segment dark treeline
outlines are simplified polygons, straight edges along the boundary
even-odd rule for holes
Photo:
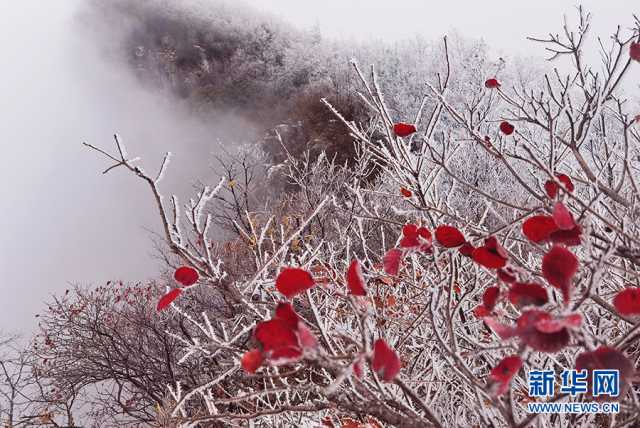
[[[277,127],[288,149],[294,154],[310,149],[317,152],[324,150],[342,160],[352,156],[352,145],[347,130],[319,100],[324,97],[338,108],[347,120],[366,121],[366,111],[354,93],[354,81],[349,65],[349,56],[346,51],[323,39],[317,30],[301,31],[270,16],[258,14],[242,7],[216,1],[204,10],[192,5],[173,3],[175,7],[155,1],[140,2],[95,0],[88,15],[104,23],[105,17],[111,22],[105,28],[121,33],[115,52],[131,69],[144,84],[168,91],[200,112],[215,111],[231,112],[249,120],[267,133]],[[264,138],[265,146],[276,161],[282,160],[280,144],[273,138]]]

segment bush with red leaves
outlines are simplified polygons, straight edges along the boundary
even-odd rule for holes
[[[357,72],[374,117],[370,130],[343,118],[330,102],[325,103],[362,150],[353,164],[337,164],[326,158],[289,159],[279,167],[296,189],[253,212],[246,212],[236,231],[250,255],[241,261],[251,268],[249,274],[230,280],[213,253],[205,216],[189,215],[181,225],[167,224],[164,237],[177,258],[189,262],[202,278],[175,276],[182,287],[192,282],[193,289],[175,288],[163,300],[164,311],[196,326],[196,335],[173,331],[184,343],[184,356],[205,366],[214,364],[222,382],[173,388],[168,411],[189,420],[251,420],[268,425],[296,425],[296,415],[304,412],[308,425],[338,423],[346,418],[374,418],[386,426],[553,426],[558,423],[586,427],[600,423],[596,416],[532,415],[527,412],[526,374],[529,370],[618,369],[621,375],[621,421],[638,417],[634,365],[640,357],[638,340],[640,253],[639,191],[634,172],[640,170],[640,138],[619,88],[622,77],[637,65],[628,61],[625,47],[640,29],[614,38],[604,76],[585,70],[583,46],[565,38],[586,37],[587,24],[546,41],[549,48],[579,68],[551,84],[541,76],[532,88],[501,73],[502,86],[496,79],[474,80],[471,99],[449,95],[450,76],[426,83],[429,115],[413,123],[393,123],[378,87]],[[220,290],[232,314],[225,318],[189,311],[187,296],[204,285]],[[214,199],[215,192],[207,188],[185,208],[192,214],[206,209],[197,202]],[[458,209],[470,200],[479,202],[477,214]],[[198,407],[185,403],[186,393],[203,401]],[[160,204],[161,219],[174,219]],[[380,173],[375,180],[364,180],[373,169]],[[127,168],[129,161],[113,156]],[[448,49],[439,52],[446,63]],[[409,138],[420,128],[420,138]]]

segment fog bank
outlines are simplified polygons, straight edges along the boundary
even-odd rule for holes
[[[110,163],[82,146],[83,141],[112,150],[114,131],[121,135],[130,155],[142,157],[142,167],[155,172],[165,151],[172,151],[174,155],[162,187],[166,193],[177,193],[184,202],[196,180],[211,178],[207,154],[214,151],[219,140],[229,144],[251,134],[251,125],[228,115],[209,116],[207,122],[195,117],[173,100],[141,88],[128,70],[102,58],[94,40],[87,39],[77,16],[80,1],[68,0],[52,3],[46,7],[38,0],[4,2],[1,7],[0,43],[5,59],[0,75],[0,91],[3,95],[0,120],[2,155],[0,159],[0,207],[2,214],[0,221],[0,276],[3,297],[0,301],[0,330],[30,330],[35,315],[50,294],[64,292],[70,283],[93,284],[113,279],[136,281],[151,277],[158,271],[148,230],[159,230],[160,223],[150,194],[143,183],[123,170],[115,170],[106,175],[100,174]]]

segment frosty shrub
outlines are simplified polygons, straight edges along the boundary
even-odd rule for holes
[[[584,61],[590,17],[581,10],[576,29],[566,24],[562,33],[538,40],[562,66],[538,77],[536,90],[490,75],[482,78],[473,101],[449,94],[449,86],[457,70],[450,63],[446,38],[441,51],[441,70],[426,82],[426,92],[413,117],[391,117],[374,69],[365,74],[354,62],[354,72],[361,85],[358,95],[374,119],[368,124],[349,122],[327,100],[325,104],[349,130],[356,146],[352,164],[337,163],[326,157],[290,158],[274,167],[285,181],[288,190],[258,211],[240,210],[230,217],[240,237],[236,244],[243,270],[229,277],[211,238],[215,211],[209,207],[234,184],[223,179],[214,187],[205,187],[187,204],[163,197],[158,184],[168,164],[165,160],[158,174],[149,174],[131,160],[117,136],[114,154],[89,145],[114,163],[109,169],[125,168],[149,184],[162,224],[175,282],[157,302],[158,316],[176,318],[191,326],[189,335],[176,328],[166,332],[180,343],[178,363],[215,371],[213,378],[197,385],[182,379],[167,385],[166,396],[159,405],[157,423],[168,426],[305,426],[349,427],[508,426],[634,426],[640,413],[635,372],[639,357],[640,313],[640,245],[638,189],[640,133],[629,95],[624,93],[625,76],[638,71],[640,22],[600,43],[602,64],[592,67]],[[620,370],[620,413],[613,415],[543,415],[528,413],[527,371],[547,369],[556,373],[575,368]],[[213,288],[222,293],[229,310],[190,310],[188,297],[200,288]],[[587,395],[572,398],[557,389],[548,401],[599,400]]]

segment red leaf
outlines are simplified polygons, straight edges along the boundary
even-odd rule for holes
[[[613,304],[619,314],[625,316],[632,315],[636,315],[640,314],[640,288],[628,287],[618,293],[613,300]]]
[[[276,306],[274,318],[270,320],[261,322],[257,324],[254,330],[254,336],[258,342],[262,345],[263,354],[263,358],[268,358],[272,364],[284,364],[297,361],[302,357],[304,350],[317,348],[318,343],[315,337],[311,331],[301,320],[294,310],[291,304],[287,302],[281,302]]]
[[[491,89],[499,88],[501,86],[499,82],[496,78],[490,78],[485,81],[485,87]]]
[[[564,320],[564,325],[568,328],[573,329],[577,329],[581,326],[582,322],[583,319],[581,314],[579,313],[573,313],[564,317],[563,322]]]
[[[571,179],[568,175],[560,173],[561,174],[555,174],[558,179],[564,186],[568,192],[573,192],[574,190],[574,184],[573,184]]]
[[[508,259],[508,254],[499,242],[495,236],[491,236],[487,238],[486,237],[484,246],[489,250],[499,256],[505,259]]]
[[[501,339],[505,340],[518,335],[518,329],[504,324],[497,321],[491,317],[484,317],[483,320],[491,330],[495,332]]]
[[[252,349],[244,354],[241,359],[241,365],[244,370],[249,373],[253,374],[262,364],[264,360],[263,355],[261,351],[257,349]]]
[[[400,242],[400,246],[403,248],[408,248],[415,247],[419,245],[418,236],[418,226],[414,224],[407,224],[403,226],[402,233],[403,237]]]
[[[399,244],[401,248],[414,248],[418,246],[419,242],[417,238],[417,234],[416,236],[413,236],[409,237],[405,236],[400,240]]]
[[[311,331],[303,322],[299,322],[297,329],[298,334],[300,342],[302,349],[314,349],[318,347],[318,343],[316,338]]]
[[[547,318],[541,319],[535,325],[537,330],[543,333],[555,333],[560,331],[563,329],[578,329],[582,322],[582,316],[578,313],[574,313],[565,317],[556,319],[551,318]]]
[[[478,318],[482,318],[487,317],[490,315],[490,311],[485,307],[482,305],[478,305],[473,311],[474,315]]]
[[[280,273],[276,279],[276,286],[277,290],[288,298],[290,298],[313,287],[315,283],[310,273],[302,269],[296,268],[285,268]]]
[[[509,389],[510,383],[512,379],[518,372],[522,366],[523,363],[520,357],[516,355],[512,355],[502,359],[498,365],[491,370],[489,377],[490,382],[496,386],[492,388],[497,396],[500,396],[506,393]]]
[[[559,229],[564,230],[572,230],[576,225],[575,221],[571,213],[562,202],[558,202],[554,205],[553,214],[553,219]]]
[[[410,237],[417,236],[418,226],[414,224],[405,224],[403,227],[402,232],[403,236],[408,237]]]
[[[550,237],[552,242],[557,243],[564,244],[568,246],[575,246],[581,244],[581,239],[582,229],[580,225],[576,225],[573,229],[567,230],[558,230],[552,233]]]
[[[594,397],[596,401],[618,400],[625,396],[630,385],[630,380],[634,373],[634,367],[630,360],[621,352],[613,348],[602,346],[592,352],[586,352],[579,355],[576,360],[576,370],[587,370],[588,374],[587,383],[588,381],[588,392],[592,391],[592,370],[619,370],[619,397],[610,397],[601,395]]]
[[[506,265],[506,261],[503,257],[498,256],[490,251],[485,247],[480,247],[475,249],[472,253],[472,257],[475,262],[481,265],[490,269],[497,269],[502,267]]]
[[[414,248],[419,247],[420,250],[426,252],[431,250],[432,237],[430,231],[424,227],[419,227],[413,224],[407,224],[403,227],[402,234],[403,232],[403,237],[400,242],[400,248]]]
[[[391,382],[397,375],[400,372],[401,364],[400,360],[395,351],[391,348],[388,345],[383,339],[377,339],[374,344],[374,352],[371,367],[374,372],[376,372],[381,379],[386,382]]]
[[[565,327],[559,330],[551,333],[542,332],[538,326],[540,322],[542,324],[548,320],[552,319],[551,315],[544,311],[536,310],[524,311],[517,321],[518,334],[523,343],[538,351],[553,353],[559,351],[568,345],[570,338],[569,333]]]
[[[544,311],[536,310],[530,310],[522,313],[522,315],[518,318],[516,327],[512,327],[501,323],[490,317],[484,318],[485,323],[503,340],[516,336],[518,336],[524,344],[539,352],[557,352],[569,344],[570,336],[566,326],[574,327],[576,321],[574,317],[567,320],[561,320],[560,329],[551,333],[548,333],[542,330],[551,330],[553,319],[550,314]],[[541,325],[542,329],[538,327]]]
[[[355,258],[351,263],[348,269],[346,277],[347,277],[347,285],[349,289],[350,294],[357,296],[366,296],[365,282],[359,261]]]
[[[281,302],[276,306],[275,313],[275,318],[279,319],[287,323],[290,329],[296,329],[300,320],[299,316],[297,314],[290,303],[286,302]]]
[[[275,349],[269,353],[269,359],[272,364],[280,365],[298,361],[302,356],[303,352],[301,348],[297,347],[283,347]]]
[[[550,239],[552,233],[558,229],[556,223],[552,217],[544,215],[537,215],[527,219],[522,226],[522,233],[531,241],[537,243],[541,243],[549,239]]]
[[[498,269],[497,274],[498,278],[502,281],[509,284],[516,282],[517,279],[514,272],[509,267],[502,269]]]
[[[466,241],[462,233],[456,228],[451,226],[445,225],[441,225],[436,228],[435,232],[435,236],[438,242],[443,246],[447,248],[451,248],[456,247],[463,245]]]
[[[163,296],[162,296],[157,305],[157,310],[158,312],[163,310],[171,304],[182,292],[182,290],[178,288],[174,288],[167,293]]]
[[[475,248],[470,243],[466,242],[459,248],[460,255],[461,254],[466,257],[471,257],[472,253]]]
[[[510,135],[514,132],[515,128],[513,125],[506,121],[504,121],[500,123],[499,127],[501,132],[506,135]]]
[[[483,305],[487,310],[492,311],[495,306],[500,293],[500,289],[496,286],[492,286],[487,288],[483,294],[482,301],[483,301]]]
[[[508,258],[508,255],[504,249],[499,243],[495,237],[490,237],[485,239],[485,243],[484,246],[476,248],[472,253],[472,259],[477,263],[487,268],[494,269],[498,269],[505,266]]]
[[[475,249],[472,253],[472,257],[475,262],[487,268],[492,269],[496,269],[504,267],[506,264],[506,259],[500,256],[483,246]]]
[[[554,287],[558,289],[562,292],[565,305],[567,305],[571,295],[572,279],[578,269],[579,265],[578,260],[573,253],[561,246],[556,245],[542,258],[542,273],[545,279]]]
[[[432,235],[430,231],[427,228],[423,227],[419,227],[418,230],[418,236],[424,240],[429,242],[430,243],[432,239]]]
[[[352,365],[354,375],[359,379],[361,379],[363,375],[362,359],[358,358],[353,364],[353,367]]]
[[[388,274],[393,276],[397,275],[399,270],[401,258],[403,253],[402,250],[394,248],[388,251],[383,258],[383,263],[384,271]]]
[[[290,321],[277,318],[270,320],[261,322],[257,324],[254,330],[254,335],[257,341],[261,343],[264,352],[274,351],[285,348],[299,348],[298,337],[293,328],[292,330]],[[273,354],[269,356],[273,359]]]
[[[558,192],[559,186],[556,182],[552,180],[549,180],[545,182],[544,187],[545,191],[547,194],[549,198],[554,199],[556,196]]]
[[[174,273],[174,279],[179,283],[184,286],[190,286],[194,284],[198,281],[199,277],[198,272],[194,268],[187,266],[182,266],[177,269]]]
[[[399,137],[405,137],[410,135],[416,132],[417,131],[416,127],[412,124],[409,124],[400,122],[393,125],[393,130],[395,134]]]
[[[509,301],[516,306],[520,308],[530,305],[541,306],[548,302],[548,295],[546,290],[540,285],[536,283],[516,283],[511,286],[508,295]]]
[[[409,190],[403,187],[401,187],[400,190],[401,195],[407,198],[408,198],[412,196],[412,192]]]
[[[638,43],[632,42],[630,46],[629,53],[630,57],[634,60],[640,62],[640,43]]]

